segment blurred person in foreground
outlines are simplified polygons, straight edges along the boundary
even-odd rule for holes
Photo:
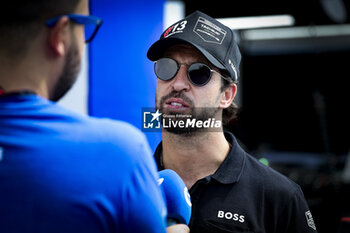
[[[79,232],[89,233],[110,232],[166,232],[166,209],[157,180],[156,166],[144,135],[139,130],[124,122],[93,118],[77,114],[54,103],[68,91],[75,81],[79,70],[85,42],[90,42],[103,22],[100,18],[89,15],[88,0],[12,0],[1,4],[0,11],[0,174],[0,232],[22,233]],[[189,232],[186,224],[169,228],[169,232]]]

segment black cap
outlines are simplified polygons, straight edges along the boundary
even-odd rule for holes
[[[209,16],[199,11],[196,11],[167,28],[162,34],[159,40],[154,43],[149,49],[146,56],[152,61],[155,61],[162,57],[167,48],[173,45],[183,43],[190,44],[199,50],[213,65],[219,69],[226,70],[230,75],[233,81],[237,81],[239,74],[239,67],[241,59],[241,56],[237,42],[235,39],[235,35],[231,29]]]

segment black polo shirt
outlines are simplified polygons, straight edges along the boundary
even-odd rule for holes
[[[191,233],[214,233],[243,232],[266,233],[317,233],[316,228],[304,196],[299,186],[291,180],[269,167],[263,164],[247,153],[240,147],[235,138],[230,132],[225,132],[226,139],[231,143],[232,147],[227,157],[215,173],[197,181],[190,189],[192,204],[192,216],[189,225]],[[164,169],[161,164],[160,160],[162,152],[162,143],[160,143],[155,152],[155,157],[159,170]]]

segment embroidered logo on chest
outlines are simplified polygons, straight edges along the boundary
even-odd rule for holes
[[[241,215],[237,213],[227,212],[220,210],[219,209],[217,216],[217,218],[222,219],[224,219],[236,221],[243,223],[245,220],[245,216],[243,215]]]

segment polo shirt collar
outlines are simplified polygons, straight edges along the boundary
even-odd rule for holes
[[[210,177],[223,184],[229,184],[233,183],[238,182],[240,178],[243,171],[246,157],[245,154],[246,153],[241,147],[232,133],[225,131],[225,135],[226,139],[232,146],[228,154],[223,162],[212,176]],[[162,149],[162,142],[160,142],[156,149],[154,155],[157,166],[159,171],[164,169],[163,165],[161,161]]]
[[[227,141],[232,145],[230,150],[228,154],[223,162],[212,176],[212,178],[223,184],[229,184],[233,183],[238,182],[240,178],[244,168],[245,160],[246,159],[245,152],[238,143],[236,139],[233,134],[227,131],[225,131],[225,136]]]

